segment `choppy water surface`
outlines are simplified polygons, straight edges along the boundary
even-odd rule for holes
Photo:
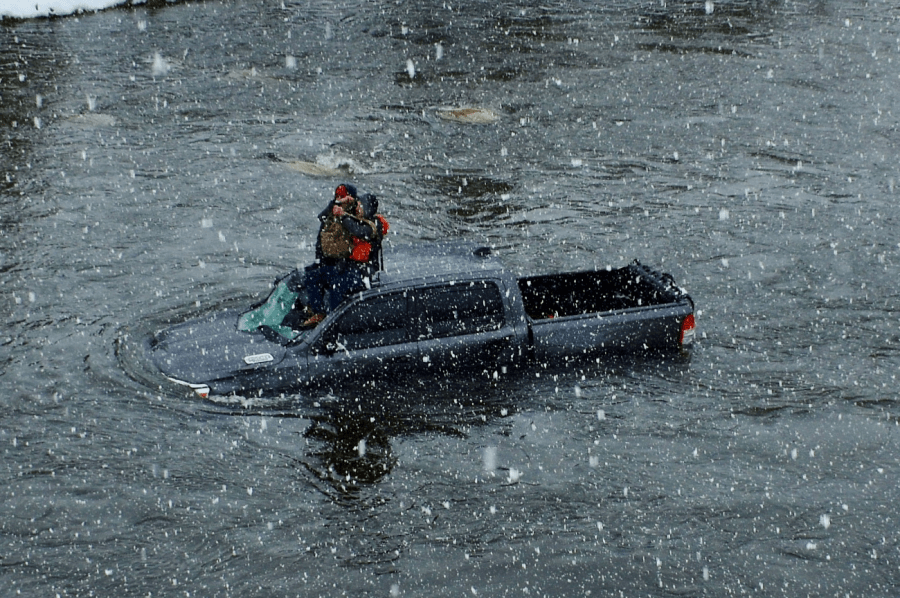
[[[0,586],[7,595],[395,596],[618,595],[891,596],[900,584],[897,377],[900,358],[897,210],[900,13],[883,2],[376,3],[192,3],[0,24],[0,166],[0,280],[4,322],[0,352]],[[690,359],[606,364],[487,384],[465,380],[429,380],[361,395],[263,397],[222,404],[160,391],[135,350],[152,329],[260,296],[277,275],[311,260],[315,215],[337,182],[348,180],[380,195],[397,243],[462,237],[492,244],[514,270],[536,272],[621,265],[635,258],[672,273],[698,303],[700,337]],[[483,108],[487,123],[461,123],[444,117],[448,108]]]

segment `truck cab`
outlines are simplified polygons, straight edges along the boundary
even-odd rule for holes
[[[490,377],[523,355],[524,333],[524,312],[509,299],[518,295],[511,292],[509,286],[513,281],[496,258],[487,251],[467,246],[437,244],[425,251],[393,256],[394,267],[381,272],[368,290],[362,292],[326,319],[308,338],[308,381],[317,385],[343,381],[371,381],[376,383],[397,378],[409,370],[441,375],[464,369],[472,370],[479,376]]]

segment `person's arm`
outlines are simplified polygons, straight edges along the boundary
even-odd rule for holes
[[[344,215],[341,220],[342,224],[349,233],[354,236],[371,242],[375,237],[375,227],[372,223],[348,215]]]
[[[320,222],[324,224],[329,217],[332,213],[333,207],[336,205],[334,201],[330,201],[329,203],[323,211],[319,213],[317,217]]]

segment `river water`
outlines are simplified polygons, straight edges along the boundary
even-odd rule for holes
[[[893,596],[900,585],[900,407],[896,390],[900,351],[898,161],[900,94],[900,14],[892,3],[836,1],[639,2],[190,2],[0,24],[0,278],[3,325],[0,334],[0,592],[5,596]],[[311,260],[316,214],[343,180],[379,195],[395,243],[461,238],[491,244],[512,269],[528,274],[621,265],[635,259],[671,273],[697,302],[698,341],[688,359],[651,359],[542,371],[491,384],[465,379],[423,380],[370,392],[205,401],[164,391],[140,354],[142,340],[168,323],[260,298],[275,277]],[[443,117],[446,108],[477,108],[489,123],[457,122]]]

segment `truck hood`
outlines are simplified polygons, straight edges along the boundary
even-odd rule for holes
[[[149,341],[150,358],[163,374],[174,381],[191,386],[206,384],[212,381],[235,377],[255,370],[272,366],[278,363],[284,358],[286,350],[280,343],[270,340],[261,332],[246,332],[237,330],[237,320],[241,312],[237,310],[227,310],[219,313],[189,321],[157,333]]]

